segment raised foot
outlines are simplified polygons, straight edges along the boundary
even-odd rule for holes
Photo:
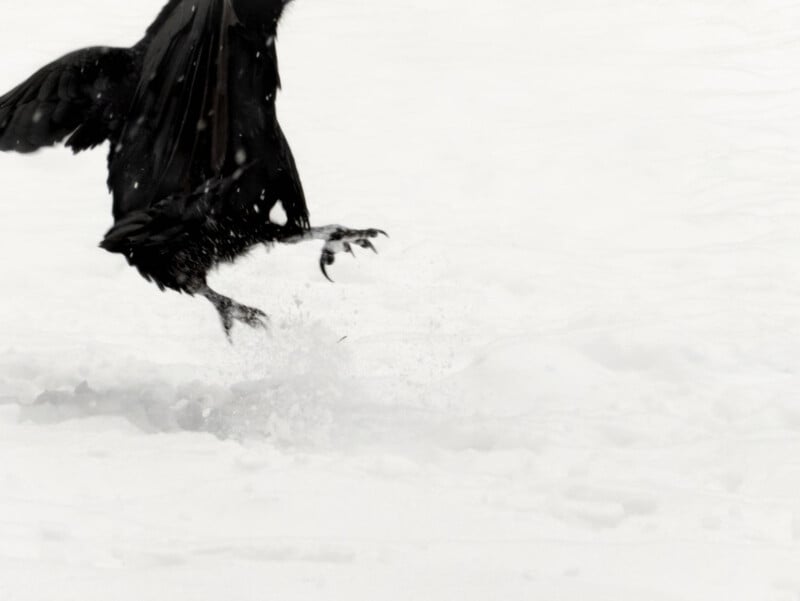
[[[227,297],[221,295],[209,289],[205,289],[202,293],[215,307],[219,314],[225,334],[229,341],[232,341],[231,332],[235,322],[237,321],[254,328],[262,328],[268,331],[269,319],[268,315],[259,309],[243,305]]]
[[[327,272],[327,267],[334,264],[336,254],[344,251],[354,256],[353,247],[355,245],[365,249],[369,249],[376,253],[378,252],[371,240],[382,235],[389,237],[385,231],[378,229],[370,229],[358,230],[343,228],[336,228],[327,238],[320,257],[320,267],[323,274],[329,281],[334,282]]]

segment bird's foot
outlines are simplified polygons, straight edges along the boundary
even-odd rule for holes
[[[323,274],[329,281],[333,282],[327,271],[327,267],[334,265],[336,254],[342,252],[346,252],[354,256],[353,246],[357,246],[365,249],[369,249],[376,253],[378,252],[371,240],[382,235],[388,237],[388,235],[385,231],[378,229],[371,229],[357,230],[340,227],[335,227],[328,235],[320,257],[320,267]]]
[[[233,302],[229,309],[225,311],[220,311],[221,320],[227,337],[231,340],[231,331],[235,321],[240,322],[252,328],[261,328],[268,331],[269,319],[268,315],[259,309]]]
[[[208,288],[200,292],[214,305],[218,312],[227,338],[232,341],[231,333],[233,326],[236,321],[240,322],[253,328],[259,328],[268,329],[269,321],[268,315],[259,309],[243,305],[227,297],[221,295]]]

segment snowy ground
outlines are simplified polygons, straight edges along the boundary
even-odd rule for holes
[[[158,292],[116,257],[95,248],[110,222],[102,151],[72,158],[62,149],[27,157],[1,155],[0,258],[0,601],[279,600],[799,601],[800,597],[800,84],[800,4],[786,0],[559,1],[499,0],[493,3],[429,0],[406,3],[298,0],[285,20],[279,43],[285,87],[279,107],[310,197],[314,222],[385,227],[392,235],[380,256],[336,263],[334,287],[318,273],[316,245],[261,251],[214,276],[216,288],[273,314],[271,336],[238,330],[234,348],[226,343],[214,312],[204,301]],[[160,0],[4,1],[0,33],[0,88],[8,89],[49,59],[82,45],[133,43],[160,7]]]

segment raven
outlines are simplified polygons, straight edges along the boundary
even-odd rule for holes
[[[27,153],[63,141],[76,153],[109,141],[108,185],[113,194],[114,224],[100,245],[108,251],[123,254],[144,278],[165,289],[206,297],[218,311],[228,338],[235,320],[253,327],[266,327],[267,315],[258,309],[245,306],[212,290],[205,281],[208,271],[222,262],[232,262],[257,244],[292,243],[316,239],[325,241],[319,263],[325,277],[338,252],[352,252],[354,246],[375,250],[371,240],[386,233],[378,229],[353,229],[341,226],[311,227],[304,192],[291,150],[277,120],[275,102],[280,83],[275,42],[278,24],[289,0],[170,0],[140,42],[131,48],[93,47],[75,51],[48,65],[0,99],[0,150]],[[277,204],[285,211],[286,221],[269,217]]]

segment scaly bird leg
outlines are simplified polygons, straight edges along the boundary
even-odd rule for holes
[[[230,298],[219,294],[208,287],[204,286],[196,292],[203,296],[211,302],[218,311],[226,336],[232,342],[231,331],[235,320],[254,328],[261,328],[268,329],[268,316],[261,310],[240,304]]]
[[[329,281],[333,281],[327,273],[327,268],[335,263],[335,254],[343,251],[353,255],[353,245],[378,252],[371,240],[381,235],[389,237],[385,231],[378,229],[369,229],[357,230],[338,225],[327,226],[310,228],[298,234],[293,234],[278,240],[279,243],[294,244],[312,240],[325,240],[320,259],[320,267],[323,274]]]

